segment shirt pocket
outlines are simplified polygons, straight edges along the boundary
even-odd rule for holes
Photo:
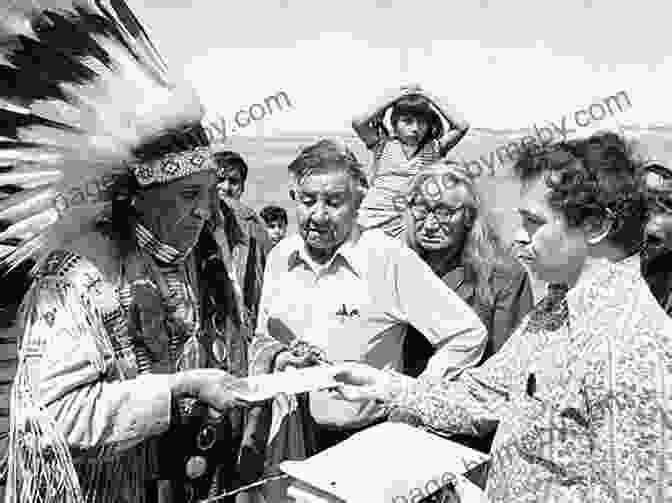
[[[370,298],[367,291],[359,285],[354,285],[338,297],[333,297],[326,306],[326,332],[321,335],[322,346],[330,359],[335,361],[356,360],[365,355],[373,339],[380,328],[380,324],[373,313]],[[318,325],[322,324],[318,320]]]

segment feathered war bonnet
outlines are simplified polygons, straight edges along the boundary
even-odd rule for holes
[[[191,85],[168,79],[166,66],[144,30],[123,0],[96,0],[91,2],[43,1],[20,0],[20,5],[0,6],[0,265],[14,267],[27,259],[39,259],[91,228],[98,216],[110,210],[112,194],[108,189],[116,179],[132,175],[141,187],[175,180],[196,172],[215,168],[208,146],[209,141],[201,125],[204,109]]]

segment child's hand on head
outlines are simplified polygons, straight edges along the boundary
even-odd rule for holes
[[[401,90],[406,94],[414,94],[418,93],[422,91],[422,89],[420,85],[416,83],[408,83],[401,86]]]

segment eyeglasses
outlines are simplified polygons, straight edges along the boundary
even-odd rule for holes
[[[426,203],[417,203],[411,202],[408,206],[414,218],[418,220],[426,220],[430,214],[441,224],[447,224],[452,222],[464,209],[466,205],[461,205],[457,207],[451,207],[444,205],[439,205],[431,209]]]
[[[662,166],[655,164],[644,167],[645,174],[643,179],[648,190],[656,192],[672,192],[672,173]]]

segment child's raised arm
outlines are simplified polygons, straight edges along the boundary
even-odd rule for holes
[[[380,135],[380,124],[384,117],[386,110],[402,97],[409,94],[413,94],[418,91],[409,85],[389,90],[372,105],[365,113],[356,115],[352,120],[351,125],[361,140],[366,144],[367,148],[371,149],[381,140]]]
[[[440,155],[443,156],[461,140],[467,132],[470,126],[466,119],[444,98],[440,98],[425,90],[421,90],[421,94],[427,98],[440,114],[449,127],[445,127],[443,136],[438,140],[440,145]]]

